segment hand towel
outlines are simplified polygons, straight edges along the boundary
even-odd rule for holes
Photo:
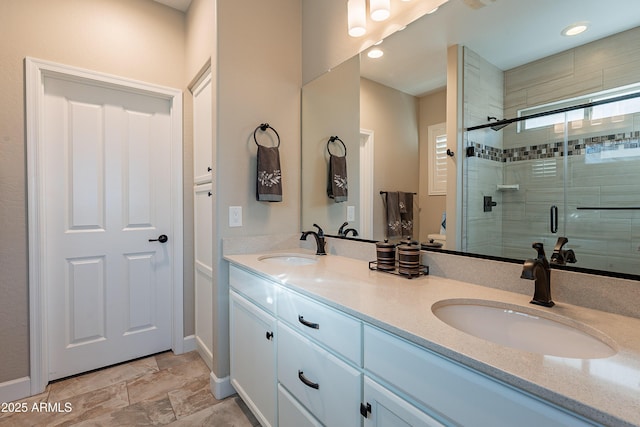
[[[282,201],[282,184],[280,163],[278,147],[266,147],[258,144],[257,157],[257,176],[256,199],[260,201],[277,202]]]
[[[399,205],[399,192],[386,192],[386,202],[387,224],[386,228],[387,234],[386,238],[390,240],[402,237],[402,230],[401,217]]]
[[[328,197],[334,199],[336,203],[347,201],[348,197],[347,170],[346,156],[339,157],[332,154],[330,154],[328,179],[327,188],[327,193]]]
[[[399,208],[401,220],[402,234],[403,237],[413,237],[413,193],[403,192],[399,192],[398,198],[399,200]]]

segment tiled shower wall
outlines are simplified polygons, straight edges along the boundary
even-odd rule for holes
[[[463,171],[464,190],[463,195],[463,210],[465,217],[462,229],[462,244],[465,251],[470,252],[502,256],[502,213],[500,209],[494,209],[490,216],[482,211],[483,196],[495,193],[496,182],[502,182],[503,169],[501,164],[474,158],[466,162]],[[464,109],[465,127],[487,122],[488,115],[503,120],[504,81],[503,72],[471,50],[465,47],[464,52]],[[473,136],[478,144],[492,148],[497,152],[502,152],[502,133],[491,131],[476,131]],[[465,146],[469,146],[469,142],[465,140]],[[459,161],[465,158],[460,154]]]
[[[549,255],[558,236],[567,236],[570,241],[568,246],[576,251],[578,262],[576,266],[634,274],[638,274],[638,263],[640,259],[640,210],[606,210],[577,208],[640,206],[640,131],[634,130],[629,132],[582,137],[568,141],[568,151],[564,151],[562,141],[502,150],[501,157],[490,147],[476,144],[476,157],[468,159],[470,174],[469,184],[477,189],[478,196],[471,195],[473,209],[479,215],[484,216],[484,221],[477,220],[473,223],[486,225],[475,232],[469,231],[469,250],[493,255],[520,258],[532,257],[535,253],[529,245],[535,241],[543,241]],[[502,228],[502,242],[492,247],[486,232],[499,218]],[[558,234],[550,233],[550,208],[557,205],[559,213]],[[497,204],[491,212],[482,212],[482,195],[492,195]],[[640,126],[640,114],[627,120]],[[507,189],[499,190],[496,184],[506,184]],[[482,157],[484,152],[493,153],[489,159]],[[566,178],[567,183],[566,194],[563,182]],[[515,150],[520,156],[512,157]],[[492,180],[502,176],[502,181]]]
[[[566,234],[570,240],[569,247],[575,248],[580,266],[591,268],[639,274],[640,246],[640,211],[577,210],[577,207],[640,205],[640,162],[638,142],[640,117],[628,116],[622,121],[599,124],[577,124],[570,128],[566,153],[563,144],[564,129],[547,128],[519,133],[517,124],[512,124],[497,133],[489,129],[465,133],[465,146],[475,145],[476,156],[468,159],[464,174],[465,183],[464,210],[467,214],[465,234],[467,251],[517,258],[527,258],[536,254],[530,246],[533,241],[542,240],[550,254],[558,235]],[[640,27],[501,73],[504,77],[504,113],[491,114],[499,119],[516,117],[518,110],[635,83],[640,79],[637,66],[640,60]],[[465,127],[486,123],[483,110],[494,111],[499,103],[494,96],[476,95],[484,90],[496,94],[500,93],[486,76],[487,69],[494,74],[496,69],[472,52],[465,50]],[[549,232],[550,205],[558,205],[560,225],[557,235]],[[497,204],[490,213],[483,212],[481,198],[489,194]],[[519,184],[519,189],[497,190],[497,184]],[[567,210],[563,209],[565,198],[563,182],[567,176]],[[479,85],[470,91],[469,85]]]

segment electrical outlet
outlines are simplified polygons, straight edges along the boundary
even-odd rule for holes
[[[355,206],[347,206],[347,216],[346,220],[349,221],[354,221],[355,219]]]
[[[242,225],[242,207],[240,206],[230,206],[229,209],[229,227],[241,227]]]

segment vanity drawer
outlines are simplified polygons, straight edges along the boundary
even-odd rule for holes
[[[371,326],[364,326],[364,369],[379,378],[404,399],[407,396],[428,410],[461,425],[475,425],[535,427],[542,426],[593,426],[593,424],[582,418],[570,414],[553,405],[528,394],[514,389],[457,363]]]
[[[276,295],[280,292],[280,287],[273,283],[254,274],[250,273],[230,264],[229,271],[229,283],[230,287],[254,302],[271,314],[275,314],[275,307]]]
[[[278,315],[280,319],[286,321],[294,329],[301,333],[318,341],[346,358],[355,364],[361,367],[362,341],[361,322],[345,314],[288,290],[279,296],[278,309]]]
[[[288,393],[281,384],[278,384],[278,423],[279,427],[322,427],[322,424],[318,421],[298,402]]]
[[[325,425],[330,426],[361,426],[361,416],[358,409],[361,401],[361,373],[336,357],[285,325],[279,322],[277,330],[278,360],[278,380],[306,409]]]

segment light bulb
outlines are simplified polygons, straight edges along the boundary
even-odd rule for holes
[[[366,33],[366,0],[348,0],[347,4],[348,34],[353,37],[360,37]]]
[[[390,17],[390,0],[370,0],[370,16],[373,21],[383,21]]]

